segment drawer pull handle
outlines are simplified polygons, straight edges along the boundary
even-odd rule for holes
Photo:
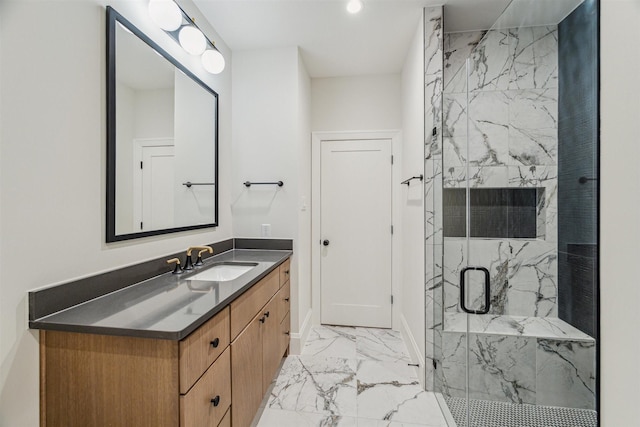
[[[262,317],[258,320],[262,323],[264,323],[266,319],[265,316]]]
[[[268,318],[270,314],[270,312],[268,311],[263,314]]]
[[[215,338],[214,340],[210,342],[210,344],[213,348],[217,348],[219,345],[219,338]]]
[[[215,408],[216,407],[219,405],[220,401],[220,397],[218,394],[217,396],[212,399],[211,398],[211,402]]]
[[[290,274],[290,270],[285,270],[285,274],[288,275]]]
[[[284,335],[290,335],[290,332],[288,331],[284,333],[286,334]]]
[[[284,301],[289,302],[290,298],[288,297],[284,299]]]

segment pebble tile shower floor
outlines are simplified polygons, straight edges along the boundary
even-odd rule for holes
[[[597,427],[597,416],[595,411],[582,409],[553,407],[534,405],[520,405],[508,403],[471,399],[469,407],[472,415],[468,427]],[[466,413],[467,409],[466,400],[462,398],[445,397],[448,406],[458,426],[464,426],[466,422]]]
[[[257,416],[253,424],[262,427],[303,427],[310,426],[363,427],[447,427],[446,422],[434,393],[422,390],[414,367],[408,366],[410,359],[400,333],[383,329],[321,326],[312,330],[301,355],[287,357],[263,405],[262,413]]]

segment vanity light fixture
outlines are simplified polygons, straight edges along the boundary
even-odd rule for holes
[[[179,36],[179,42],[183,49],[188,53],[192,55],[200,55],[204,53],[206,49],[207,45],[206,39],[201,31],[193,26],[186,25],[180,29]]]
[[[361,11],[363,7],[363,3],[362,0],[349,0],[346,7],[348,12],[352,14],[355,14]]]
[[[218,74],[222,72],[225,67],[225,61],[223,55],[216,49],[212,49],[204,52],[201,57],[201,61],[204,68],[207,72],[214,74]]]
[[[161,28],[172,38],[188,53],[195,56],[201,56],[201,62],[204,69],[211,74],[219,74],[225,69],[225,61],[223,56],[215,46],[215,43],[208,39],[195,23],[177,3],[173,0],[150,0],[148,5],[149,13],[153,21]]]
[[[178,5],[172,0],[150,0],[148,7],[149,14],[152,20],[161,28],[166,31],[174,31],[181,27],[182,21],[182,13]]]

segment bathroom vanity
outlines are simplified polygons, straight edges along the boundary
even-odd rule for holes
[[[290,251],[232,250],[208,259],[200,270],[179,275],[164,274],[30,322],[31,328],[40,328],[41,426],[167,426],[178,427],[229,426],[241,427],[250,425],[289,345]],[[213,281],[207,270],[215,271],[214,266],[247,266],[252,268],[229,280]]]

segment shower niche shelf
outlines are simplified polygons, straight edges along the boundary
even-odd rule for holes
[[[469,188],[469,205],[470,217],[468,222],[467,215],[467,188],[445,188],[443,193],[444,211],[443,227],[445,237],[467,237],[467,223],[469,223],[470,238],[518,238],[533,239],[543,237],[545,232],[544,188]]]

